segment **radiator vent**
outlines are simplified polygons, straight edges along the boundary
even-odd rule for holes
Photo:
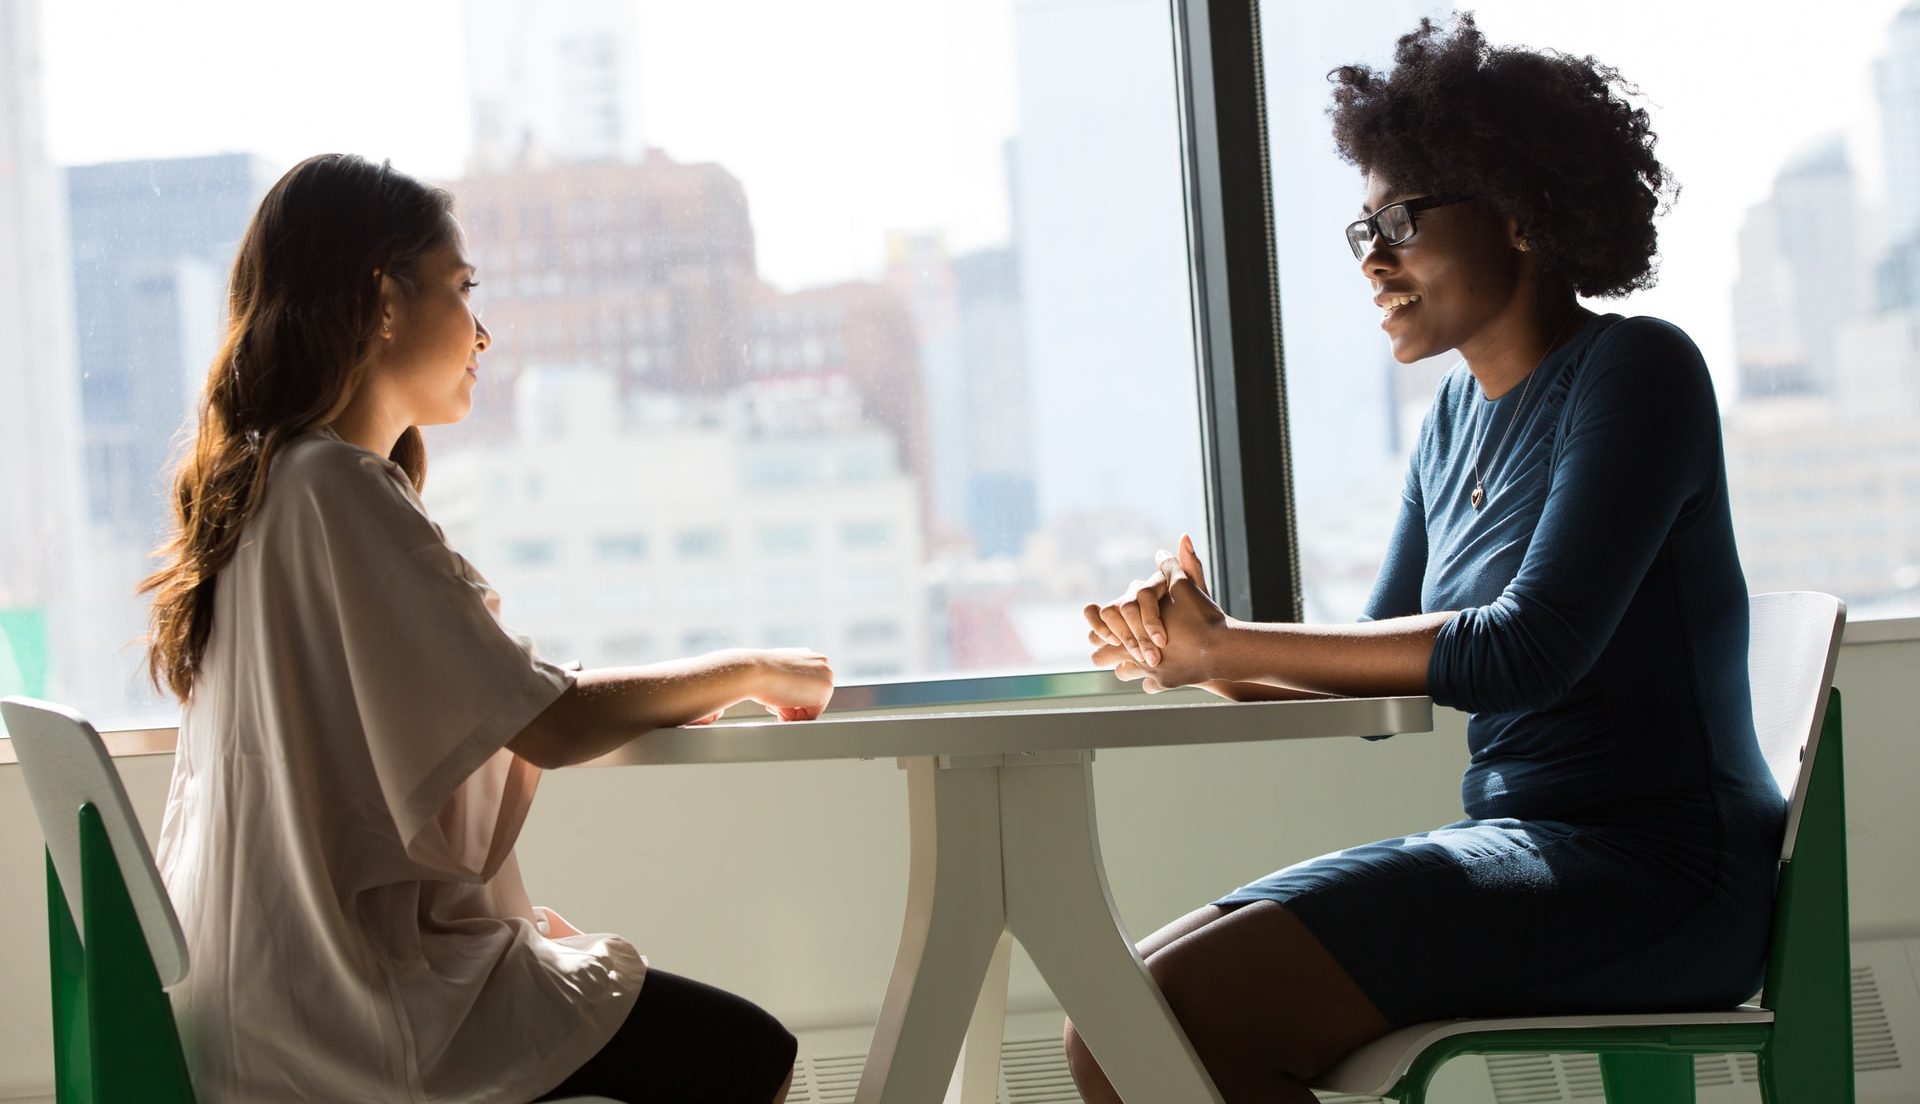
[[[1892,1026],[1871,965],[1855,965],[1852,969],[1852,1001],[1856,1073],[1861,1073],[1902,1068]]]
[[[1758,1084],[1757,1057],[1751,1054],[1714,1054],[1694,1056],[1695,1084],[1700,1088],[1719,1088]]]
[[[1081,1100],[1069,1074],[1061,1039],[1056,1036],[1005,1040],[1002,1050],[1002,1087],[1000,1098],[1005,1104],[1080,1104]]]
[[[842,1054],[806,1056],[798,1065],[793,1088],[788,1097],[789,1104],[853,1104],[867,1053],[862,1051]]]
[[[1485,1057],[1486,1065],[1497,1104],[1562,1104],[1569,1101],[1604,1101],[1604,1095],[1597,1059],[1591,1055],[1496,1054]]]

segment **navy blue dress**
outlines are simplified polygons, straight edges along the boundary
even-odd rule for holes
[[[1388,1019],[1399,1025],[1446,1017],[1731,1007],[1759,989],[1785,808],[1756,745],[1747,675],[1748,599],[1731,523],[1717,406],[1703,358],[1683,331],[1653,318],[1596,317],[1537,368],[1531,384],[1487,403],[1464,363],[1445,376],[1414,451],[1396,529],[1367,608],[1368,619],[1457,609],[1436,640],[1428,675],[1433,700],[1469,712],[1470,762],[1461,785],[1466,819],[1431,832],[1364,845],[1288,867],[1219,900],[1227,908],[1263,899],[1283,903],[1325,944]],[[1485,508],[1470,507],[1475,447],[1484,448]]]

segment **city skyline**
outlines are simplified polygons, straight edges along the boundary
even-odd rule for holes
[[[736,3],[637,6],[648,139],[684,162],[724,162],[744,182],[762,228],[763,275],[786,288],[883,275],[886,232],[943,230],[957,252],[1006,240],[1011,216],[997,190],[1003,142],[1020,129],[1014,79],[1014,0],[885,4],[875,0],[840,0],[801,11]],[[49,12],[51,135],[55,161],[68,165],[141,157],[238,152],[218,136],[225,125],[261,137],[252,150],[286,165],[326,148],[396,157],[399,167],[428,177],[455,178],[466,168],[472,131],[459,4],[432,0],[388,10],[371,0],[276,15],[319,56],[362,56],[382,82],[285,81],[278,61],[240,47],[257,22],[245,0],[195,0],[202,18],[183,19],[177,6],[127,9],[108,0],[67,0]],[[1616,19],[1589,22],[1528,0],[1495,0],[1471,5],[1491,38],[1591,52],[1640,83],[1684,195],[1661,224],[1666,280],[1632,300],[1634,309],[1679,321],[1695,334],[1724,393],[1731,394],[1734,355],[1723,290],[1734,280],[1731,244],[1742,211],[1763,198],[1770,179],[1750,166],[1777,164],[1840,122],[1864,170],[1878,174],[1872,84],[1883,31],[1905,0],[1834,0],[1821,20],[1751,19],[1732,29],[1711,10],[1623,0]],[[1365,20],[1263,2],[1269,44],[1339,32],[1368,45],[1349,54],[1384,61],[1407,20],[1399,7]],[[1720,79],[1696,54],[1732,34],[1752,73],[1802,71],[1831,75],[1819,82]],[[94,66],[110,68],[144,95],[106,99]],[[1079,8],[1165,12],[1161,0],[1118,0]],[[952,47],[931,57],[892,44],[936,38]],[[942,95],[862,95],[861,88],[937,88]],[[274,94],[233,101],[233,87],[274,87]],[[723,70],[698,45],[728,42]],[[126,32],[97,43],[95,29],[110,20]],[[954,205],[969,196],[993,197],[957,217]],[[834,61],[824,65],[799,43],[818,43]],[[1648,36],[1633,28],[1670,25],[1674,33]],[[177,59],[203,53],[210,62],[182,68]],[[853,195],[843,186],[849,177],[873,182]],[[768,33],[736,34],[747,17]],[[1306,259],[1282,253],[1283,274]],[[1321,248],[1341,248],[1323,229]]]
[[[1910,158],[1888,157],[1877,168],[1883,180],[1861,179],[1844,136],[1836,133],[1777,167],[1768,198],[1745,212],[1738,252],[1740,277],[1733,290],[1741,400],[1726,417],[1729,486],[1743,538],[1745,567],[1756,590],[1788,588],[1811,576],[1842,595],[1859,616],[1920,611],[1920,302],[1897,277],[1901,262],[1920,249],[1920,226],[1893,201],[1874,219],[1862,197],[1876,191],[1896,199],[1920,185]],[[1914,4],[1885,30],[1885,53],[1878,67],[1876,117],[1890,151],[1920,152],[1920,56],[1920,4]]]
[[[887,223],[890,204],[870,204],[871,241],[826,218],[839,262],[867,250],[852,273],[785,285],[771,275],[789,248],[781,189],[762,189],[726,158],[695,159],[652,139],[675,129],[613,91],[650,55],[601,48],[633,7],[614,0],[596,5],[614,31],[579,22],[552,49],[606,63],[577,89],[608,127],[574,135],[572,100],[504,124],[489,159],[484,125],[446,182],[458,191],[501,342],[479,418],[439,442],[481,441],[516,418],[514,378],[532,370],[609,370],[619,411],[690,395],[720,402],[704,419],[747,417],[729,395],[839,379],[862,411],[847,433],[886,430],[917,511],[910,648],[940,670],[1066,660],[1055,648],[1081,602],[1143,570],[1145,553],[1205,524],[1181,190],[1164,11],[1154,0],[1067,6],[1028,0],[1007,4],[1006,93],[1018,128],[989,146],[968,131],[970,175],[933,197],[947,221]],[[87,630],[71,654],[105,655],[139,634],[140,605],[130,597],[158,517],[158,466],[210,350],[236,220],[281,166],[243,152],[128,159],[67,168],[93,519],[121,530],[75,567],[105,581],[86,590]],[[1347,20],[1310,40],[1270,37],[1268,83],[1301,544],[1310,617],[1341,620],[1358,612],[1398,499],[1399,468],[1437,365],[1393,365],[1348,256],[1330,234],[1353,205],[1351,171],[1324,152],[1323,67],[1355,56],[1385,61],[1376,26]],[[1716,288],[1678,247],[1668,254],[1667,283],[1694,297],[1711,291],[1728,332],[1725,356],[1709,353],[1729,415],[1729,456],[1761,533],[1781,529],[1782,506],[1810,476],[1772,465],[1753,433],[1796,433],[1810,456],[1847,436],[1819,418],[1736,406],[1754,338],[1774,340],[1794,393],[1879,388],[1861,352],[1911,345],[1908,313],[1857,326],[1847,288],[1889,285],[1881,253],[1856,250],[1847,207],[1867,221],[1900,165],[1855,150],[1861,133],[1899,135],[1897,105],[1850,120],[1840,140],[1799,134],[1760,179],[1753,204],[1693,204],[1732,228],[1716,259],[1730,277]],[[1920,552],[1846,514],[1775,545],[1754,539],[1755,565],[1802,580],[1826,531],[1851,527],[1875,544],[1845,564],[1862,597],[1920,586]],[[1818,263],[1785,248],[1769,264],[1825,272],[1814,295],[1772,278],[1749,317],[1787,326],[1771,337],[1739,319],[1741,243],[1777,232],[1790,208],[1822,215],[1790,235],[1821,250]],[[1902,493],[1871,466],[1838,466],[1832,475],[1864,502]],[[1882,94],[1906,63],[1885,24],[1868,35]],[[912,191],[912,173],[858,181],[848,192]],[[1410,24],[1429,5],[1403,0],[1378,10],[1384,24]],[[1494,38],[1528,21],[1496,7],[1481,23]],[[231,184],[195,183],[193,166],[239,166]],[[1660,292],[1602,308],[1659,311]],[[1771,229],[1738,231],[1771,203]],[[153,483],[145,517],[129,486]],[[858,162],[810,167],[855,178]],[[457,19],[437,30],[460,53]],[[960,156],[958,144],[912,171]],[[521,449],[537,469],[552,450]],[[130,671],[104,677],[112,685],[138,683]],[[1920,390],[1895,367],[1892,385]],[[1109,48],[1076,51],[1091,36]],[[926,88],[896,88],[909,103]]]

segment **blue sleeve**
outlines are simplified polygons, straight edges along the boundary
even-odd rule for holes
[[[1427,427],[1432,424],[1430,414],[1420,439],[1410,458],[1400,507],[1381,567],[1361,616],[1363,622],[1420,613],[1428,548],[1424,503],[1419,462],[1427,446]],[[1387,740],[1392,734],[1364,737],[1371,741]]]
[[[1589,671],[1611,638],[1655,558],[1691,501],[1710,487],[1720,425],[1711,380],[1698,350],[1682,331],[1656,319],[1622,320],[1601,336],[1568,397],[1542,515],[1515,578],[1490,605],[1463,610],[1439,631],[1429,665],[1429,691],[1435,702],[1476,712],[1503,712],[1544,707],[1562,697]]]
[[[1359,620],[1370,621],[1419,613],[1428,551],[1425,512],[1419,473],[1420,450],[1416,449],[1410,462],[1399,511],[1382,564]]]

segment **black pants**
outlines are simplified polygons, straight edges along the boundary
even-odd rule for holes
[[[775,1018],[747,1000],[708,985],[656,969],[648,969],[629,1017],[604,1047],[569,1078],[539,1100],[586,1095],[602,1096],[634,1104],[769,1104],[794,1067],[798,1041]]]

